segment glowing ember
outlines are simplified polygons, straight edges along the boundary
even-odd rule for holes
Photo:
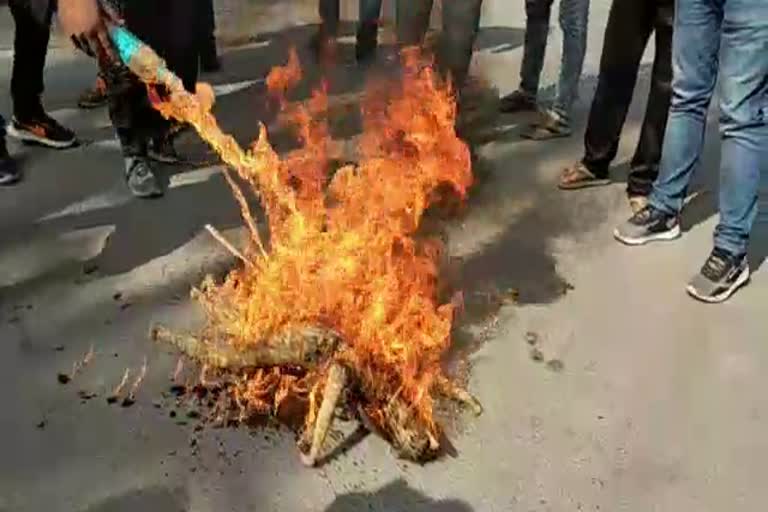
[[[282,121],[293,126],[302,146],[282,160],[270,146],[264,127],[250,151],[244,152],[232,138],[221,132],[208,108],[212,102],[186,93],[174,83],[166,84],[172,91],[164,100],[154,94],[155,105],[165,116],[191,123],[261,200],[268,219],[269,248],[263,244],[243,193],[233,178],[225,171],[252,238],[242,252],[228,246],[245,263],[218,285],[209,278],[195,294],[207,313],[207,327],[200,339],[156,332],[159,337],[172,339],[184,351],[211,367],[227,369],[239,375],[234,398],[243,411],[278,414],[287,396],[307,398],[305,445],[312,445],[307,462],[314,463],[338,401],[345,402],[365,423],[388,439],[402,456],[423,460],[437,452],[440,430],[433,416],[434,399],[442,395],[477,404],[442,373],[441,360],[449,345],[455,306],[438,302],[438,262],[442,248],[439,242],[416,235],[422,216],[441,190],[449,189],[462,199],[472,181],[469,150],[454,134],[456,107],[450,88],[440,83],[429,66],[424,66],[414,51],[403,54],[404,72],[401,83],[368,94],[362,104],[364,131],[360,141],[360,163],[331,172],[328,160],[327,96],[322,86],[306,104],[292,105],[284,94],[302,78],[295,52],[286,67],[275,68],[266,81],[283,109]]]

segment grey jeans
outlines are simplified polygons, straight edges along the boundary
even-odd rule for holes
[[[442,28],[437,57],[437,64],[443,72],[450,75],[456,88],[461,88],[466,78],[470,65],[474,44],[479,28],[482,0],[448,0],[442,4]],[[429,20],[433,5],[433,0],[398,0],[396,6],[396,18],[398,42],[403,45],[416,45],[421,44],[429,26]]]
[[[559,22],[563,35],[563,48],[556,100],[553,107],[558,114],[567,118],[576,99],[586,51],[589,5],[589,0],[560,0]],[[538,91],[540,78],[544,62],[553,0],[526,0],[525,7],[527,17],[523,59],[521,71],[521,89],[529,94],[536,95]]]

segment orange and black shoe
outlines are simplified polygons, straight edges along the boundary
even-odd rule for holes
[[[19,118],[15,116],[7,128],[7,134],[25,143],[30,143],[37,144],[56,149],[63,149],[71,147],[76,144],[76,138],[74,132],[63,126],[54,119],[43,112],[34,116],[27,118]]]
[[[108,100],[106,82],[101,76],[97,76],[96,81],[93,87],[84,91],[78,99],[78,107],[82,109],[92,109],[99,108],[107,104]]]

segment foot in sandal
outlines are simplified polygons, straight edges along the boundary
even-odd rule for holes
[[[591,187],[608,185],[612,181],[606,176],[599,176],[590,171],[582,162],[578,162],[563,170],[558,185],[559,188],[565,190],[573,190]]]
[[[547,110],[541,113],[541,119],[537,123],[533,124],[525,131],[521,135],[521,137],[532,140],[541,141],[571,136],[572,132],[569,121],[567,117],[553,110]]]

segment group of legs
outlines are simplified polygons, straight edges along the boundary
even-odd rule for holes
[[[636,84],[640,62],[650,36],[655,33],[655,55],[646,110],[635,152],[630,162],[627,192],[634,216],[615,230],[614,236],[629,246],[677,238],[681,234],[679,219],[692,175],[700,163],[708,109],[716,83],[720,79],[720,129],[722,144],[719,203],[720,219],[714,234],[714,249],[686,289],[693,297],[708,302],[723,302],[750,278],[746,255],[750,232],[756,215],[759,178],[768,156],[768,18],[768,3],[758,0],[613,0],[604,38],[597,89],[593,98],[584,139],[584,158],[563,171],[559,185],[561,189],[571,190],[609,183],[609,168],[617,153],[619,139]],[[557,96],[551,109],[542,109],[541,119],[524,135],[539,140],[571,135],[570,118],[585,54],[588,0],[561,0],[560,23],[565,38]],[[527,24],[520,88],[502,99],[501,110],[507,112],[537,110],[538,81],[542,66],[552,0],[526,0]]]
[[[445,75],[450,77],[454,85],[459,89],[465,81],[470,65],[474,43],[479,29],[482,0],[463,0],[442,3],[442,29],[437,51],[437,64]],[[429,27],[429,23],[434,4],[434,0],[397,0],[395,5],[396,13],[396,28],[398,43],[403,46],[421,45]],[[370,59],[376,52],[382,0],[359,0],[360,19],[356,33],[356,58],[361,62]],[[317,35],[313,42],[319,51],[333,47],[338,33],[340,14],[340,0],[319,0],[319,12],[322,22]]]
[[[173,145],[174,128],[151,107],[146,90],[123,65],[113,63],[102,65],[98,73],[104,85],[104,103],[108,103],[110,116],[122,149],[128,186],[137,197],[151,197],[161,195],[162,189],[153,171],[150,158],[167,163],[177,160]],[[124,19],[128,28],[158,51],[172,70],[180,76],[189,90],[194,92],[199,67],[219,65],[213,32],[213,0],[120,0],[111,2]],[[10,0],[9,4],[16,24],[14,63],[11,86],[14,108],[13,120],[7,126],[8,134],[21,140],[60,149],[70,147],[76,143],[75,135],[45,113],[41,100],[43,89],[43,74],[53,12],[53,2],[42,20],[33,14],[28,1]],[[19,180],[20,174],[14,161],[8,153],[3,132],[0,142],[0,184],[10,184]]]

